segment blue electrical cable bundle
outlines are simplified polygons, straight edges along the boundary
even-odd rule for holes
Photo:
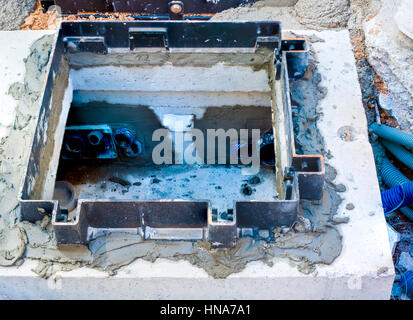
[[[387,158],[384,158],[382,162],[381,175],[385,184],[389,187],[393,188],[405,183],[409,182],[408,178],[403,175]],[[408,218],[413,222],[413,210],[409,207],[400,207],[399,210]],[[385,205],[383,202],[383,208]]]
[[[383,139],[381,141],[385,148],[391,152],[399,161],[403,163],[408,167],[413,170],[413,154],[407,150],[407,149],[402,146],[387,140]]]
[[[408,182],[400,185],[381,193],[382,202],[385,213],[389,213],[394,211],[402,207],[413,204],[413,180]]]

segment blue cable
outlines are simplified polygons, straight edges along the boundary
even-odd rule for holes
[[[385,213],[390,213],[400,208],[408,205],[413,204],[413,180],[408,182],[400,185],[381,193],[382,202]]]

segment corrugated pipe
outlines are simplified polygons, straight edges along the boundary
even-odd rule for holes
[[[391,152],[399,161],[403,163],[408,167],[413,170],[413,154],[407,150],[407,149],[400,145],[394,143],[390,141],[383,139],[381,141],[385,148]]]
[[[385,183],[389,188],[393,188],[399,185],[409,182],[409,179],[405,176],[391,163],[389,159],[385,158],[383,158],[381,170],[381,175]]]
[[[381,196],[384,210],[386,214],[394,211],[402,207],[413,204],[413,181],[409,181],[409,182],[395,187],[381,193]]]
[[[392,188],[396,188],[401,185],[409,183],[409,179],[402,174],[387,158],[384,158],[382,162],[381,175],[384,182],[388,187]],[[400,208],[400,205],[398,209],[408,218],[413,221],[413,210],[408,207],[404,207]],[[390,208],[388,203],[387,200],[383,200],[383,194],[393,189],[391,189],[382,193],[382,200],[385,211],[387,214],[386,208]],[[409,198],[413,197],[413,186],[411,191],[412,193]],[[401,193],[395,193],[395,197],[396,196]],[[398,208],[394,208],[390,211],[396,210]],[[399,203],[402,204],[400,198],[399,199]],[[400,189],[397,190],[400,192]],[[404,201],[402,197],[401,199]]]
[[[381,124],[377,123],[373,123],[370,127],[370,130],[382,138],[386,139],[390,141],[410,148],[413,149],[413,135],[407,133],[391,127]]]

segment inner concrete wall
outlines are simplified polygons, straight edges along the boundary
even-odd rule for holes
[[[134,66],[109,66],[87,67],[79,69],[73,69],[70,74],[73,83],[74,97],[74,102],[78,104],[92,102],[106,102],[110,104],[124,104],[149,106],[158,116],[161,122],[164,115],[169,113],[178,114],[193,114],[200,120],[207,107],[238,106],[271,106],[271,91],[268,82],[268,72],[264,69],[256,71],[250,66],[230,66],[219,63],[212,66],[177,66],[170,64],[150,67]]]

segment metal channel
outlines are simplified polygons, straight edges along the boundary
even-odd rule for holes
[[[158,239],[169,236],[172,229],[189,230],[181,233],[183,238],[191,234],[196,238],[203,237],[217,247],[228,247],[234,245],[238,236],[236,228],[252,228],[267,229],[277,227],[291,227],[297,219],[299,199],[319,199],[322,193],[324,178],[324,162],[321,156],[305,156],[295,154],[289,87],[289,69],[295,70],[293,76],[302,73],[306,59],[305,39],[292,42],[281,42],[281,25],[277,22],[193,22],[177,21],[83,22],[63,22],[58,33],[49,64],[50,68],[42,97],[42,102],[30,155],[19,196],[20,200],[21,219],[33,222],[41,219],[45,214],[51,216],[58,244],[88,244],[88,228],[137,228],[147,232],[147,239]],[[282,143],[278,147],[284,155],[281,163],[280,188],[282,188],[282,199],[275,201],[237,201],[227,219],[217,219],[208,201],[161,200],[157,201],[110,201],[105,199],[91,200],[84,199],[79,201],[74,219],[68,222],[64,219],[65,213],[57,201],[40,199],[34,192],[36,181],[42,173],[40,164],[41,152],[45,148],[49,118],[51,114],[53,87],[61,70],[68,44],[72,44],[82,51],[88,51],[104,55],[110,48],[128,48],[132,50],[143,45],[135,41],[136,34],[148,36],[145,46],[151,45],[151,41],[158,41],[156,45],[171,48],[191,48],[198,53],[211,48],[241,50],[245,49],[256,50],[265,47],[274,58],[274,117],[278,138],[282,137]],[[276,72],[281,72],[277,81]],[[276,68],[281,64],[280,71]]]

